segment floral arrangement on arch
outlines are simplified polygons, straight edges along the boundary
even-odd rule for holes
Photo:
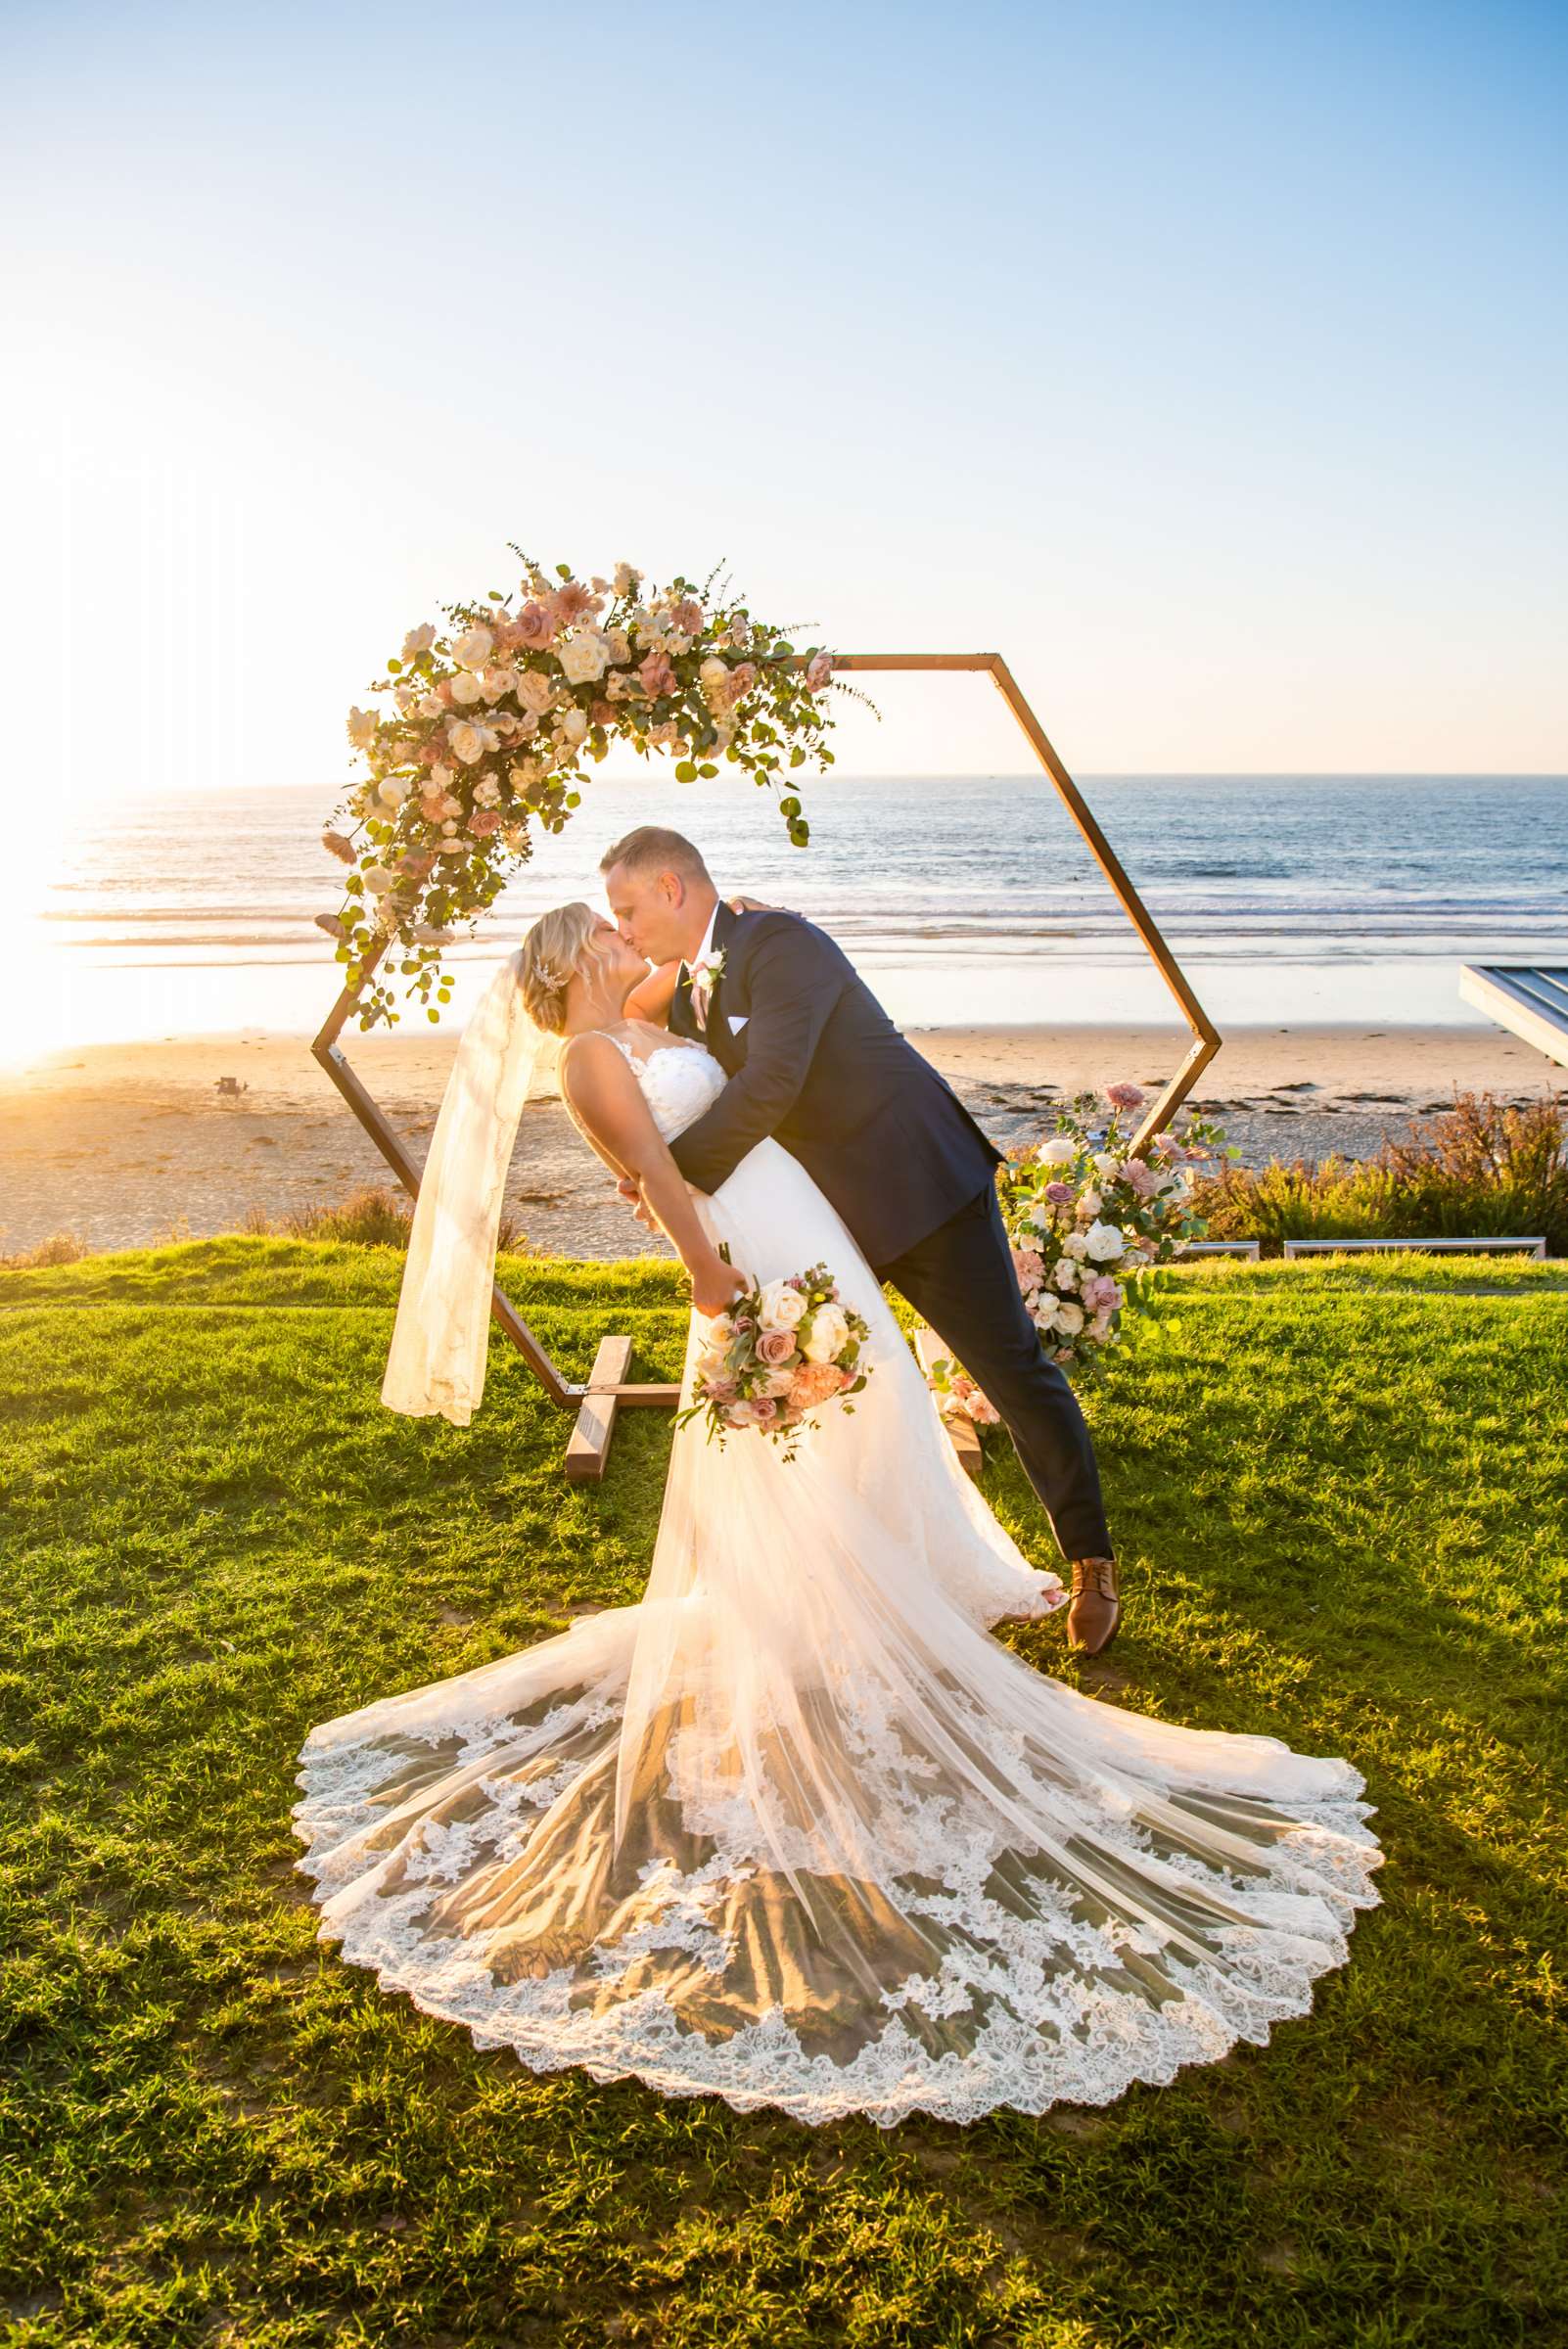
[[[1193,1168],[1225,1153],[1224,1131],[1212,1122],[1192,1117],[1178,1134],[1164,1130],[1153,1138],[1146,1156],[1134,1156],[1122,1120],[1142,1108],[1146,1097],[1137,1084],[1117,1083],[1100,1093],[1082,1093],[1058,1116],[1054,1132],[1011,1152],[996,1177],[1020,1290],[1048,1356],[1071,1374],[1095,1371],[1105,1351],[1124,1342],[1126,1315],[1150,1304],[1158,1267],[1174,1261],[1208,1230],[1192,1204]],[[996,1424],[999,1416],[981,1387],[948,1360],[932,1363],[928,1380],[945,1409],[959,1411],[983,1428]]]
[[[578,805],[581,768],[620,741],[643,755],[673,753],[678,782],[716,776],[722,759],[773,790],[792,844],[807,846],[810,829],[787,776],[808,763],[830,766],[828,691],[849,692],[823,648],[798,653],[782,629],[758,621],[726,588],[677,578],[657,590],[628,563],[584,584],[563,564],[552,577],[515,547],[527,573],[519,591],[444,608],[446,626],[417,625],[372,688],[382,706],[350,710],[347,736],[368,769],[324,833],[325,848],[349,868],[343,910],[316,917],[356,987],[379,948],[382,957],[357,1005],[361,1029],[398,1019],[392,988],[381,975],[392,964],[434,1022],[451,993],[441,957],[458,925],[472,925],[531,852],[531,825],[558,833]]]

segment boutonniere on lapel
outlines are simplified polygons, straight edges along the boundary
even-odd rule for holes
[[[713,990],[723,974],[725,954],[720,950],[709,956],[701,956],[691,967],[691,990],[693,1005],[700,1023],[706,1025]]]

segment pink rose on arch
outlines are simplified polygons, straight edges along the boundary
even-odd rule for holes
[[[818,651],[810,661],[805,673],[806,684],[812,691],[820,689],[832,675],[832,657],[827,651]]]
[[[758,1359],[770,1366],[780,1366],[790,1359],[796,1351],[794,1332],[783,1330],[763,1330],[758,1338],[756,1349]]]
[[[1107,1087],[1105,1093],[1106,1102],[1117,1110],[1130,1112],[1142,1106],[1147,1096],[1140,1087],[1131,1082],[1120,1082]]]
[[[1047,1201],[1056,1206],[1071,1204],[1076,1195],[1073,1186],[1064,1181],[1058,1179],[1047,1182],[1043,1194]]]
[[[737,666],[730,673],[728,688],[731,705],[737,704],[756,686],[758,671],[755,664],[746,662]]]
[[[550,611],[537,601],[530,601],[522,607],[512,627],[518,648],[543,649],[550,644],[555,633],[555,622]]]
[[[481,810],[470,817],[467,829],[472,837],[481,838],[489,836],[498,829],[500,820],[498,813],[493,810]]]
[[[615,704],[607,700],[599,700],[593,703],[590,713],[591,721],[595,726],[604,727],[612,726],[616,723],[618,713]]]
[[[770,1424],[777,1415],[779,1406],[776,1399],[770,1397],[755,1398],[750,1406],[756,1425],[762,1426]]]
[[[648,695],[655,699],[673,693],[677,682],[675,671],[665,655],[660,651],[656,650],[649,653],[640,666],[638,673]]]
[[[669,616],[669,624],[674,631],[683,635],[694,636],[702,631],[705,622],[704,608],[698,600],[688,597],[675,604]]]

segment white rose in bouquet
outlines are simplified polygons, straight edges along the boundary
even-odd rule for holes
[[[448,742],[456,758],[465,764],[475,764],[483,755],[485,748],[484,731],[471,722],[459,721],[448,730]]]
[[[1121,1258],[1126,1252],[1127,1243],[1122,1229],[1118,1225],[1096,1221],[1084,1236],[1085,1253],[1090,1260],[1097,1264],[1105,1264]]]
[[[563,674],[572,685],[597,682],[603,675],[608,663],[608,648],[597,630],[584,629],[568,637],[559,648],[558,658]]]
[[[1056,1288],[1065,1293],[1077,1288],[1080,1276],[1080,1268],[1073,1259],[1065,1256],[1056,1266],[1053,1277]]]
[[[1057,1307],[1056,1329],[1061,1336],[1071,1338],[1081,1333],[1084,1325],[1085,1316],[1082,1305],[1069,1301],[1064,1301]]]
[[[378,896],[391,891],[395,877],[392,871],[382,865],[373,865],[366,868],[363,874],[365,889]]]
[[[484,626],[475,626],[457,637],[452,644],[452,659],[462,669],[480,670],[488,663],[494,644],[492,632]]]
[[[633,593],[642,580],[643,575],[628,563],[623,562],[617,565],[614,575],[614,587],[618,596],[625,596]]]
[[[483,686],[478,676],[466,671],[461,671],[450,680],[452,701],[461,706],[472,707],[484,698]]]
[[[412,786],[405,780],[396,776],[384,779],[378,787],[378,797],[386,807],[396,808],[408,796]]]
[[[584,739],[588,730],[588,714],[581,710],[574,707],[563,713],[558,721],[560,731],[568,743],[578,746]]]
[[[1087,1237],[1084,1232],[1074,1231],[1063,1240],[1062,1247],[1065,1256],[1081,1262],[1087,1256]]]
[[[484,698],[492,703],[515,691],[518,681],[518,672],[510,667],[497,666],[485,668],[482,674],[481,681]]]
[[[374,741],[379,723],[378,714],[373,711],[363,711],[354,706],[350,710],[347,721],[347,731],[351,742],[358,748],[364,748]]]
[[[1100,1193],[1090,1186],[1080,1194],[1077,1204],[1077,1212],[1080,1218],[1086,1221],[1098,1218],[1103,1203]]]
[[[542,715],[550,707],[555,697],[555,688],[550,679],[541,671],[530,669],[521,675],[516,691],[516,697],[522,705],[536,715]]]
[[[1072,1163],[1077,1155],[1077,1147],[1071,1139],[1065,1136],[1054,1136],[1041,1143],[1036,1154],[1038,1162],[1046,1166],[1065,1166]]]
[[[418,714],[428,719],[437,719],[444,714],[445,706],[436,692],[427,692],[421,696],[415,706]]]
[[[764,1330],[793,1330],[799,1325],[807,1310],[807,1302],[803,1293],[781,1278],[767,1284],[761,1292],[760,1322]]]
[[[616,627],[604,632],[603,638],[611,664],[618,667],[626,665],[631,660],[631,648],[629,636],[625,628]]]
[[[1115,1153],[1106,1151],[1095,1154],[1092,1162],[1098,1174],[1106,1183],[1112,1182],[1120,1176],[1123,1171],[1122,1162]]]
[[[432,649],[436,640],[437,631],[434,623],[424,623],[408,631],[405,637],[400,657],[406,663],[412,662],[422,653]]]
[[[826,1302],[815,1309],[811,1318],[811,1327],[802,1350],[808,1361],[821,1363],[832,1359],[848,1341],[849,1325],[842,1309],[830,1302]]]
[[[1042,1335],[1049,1333],[1055,1328],[1060,1311],[1060,1300],[1048,1290],[1041,1290],[1031,1306],[1032,1318]]]

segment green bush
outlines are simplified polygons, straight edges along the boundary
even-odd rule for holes
[[[1413,1238],[1543,1235],[1552,1256],[1568,1253],[1568,1128],[1562,1101],[1546,1094],[1520,1110],[1500,1103],[1493,1095],[1457,1094],[1453,1108],[1426,1122],[1412,1121],[1407,1141],[1386,1141],[1374,1160],[1357,1163],[1333,1155],[1320,1163],[1274,1161],[1259,1172],[1232,1165],[1198,1180],[1194,1201],[1214,1239],[1250,1238],[1278,1243],[1288,1238]]]

